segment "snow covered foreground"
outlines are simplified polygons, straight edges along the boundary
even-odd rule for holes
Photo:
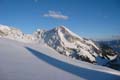
[[[0,38],[0,80],[120,80],[120,72],[109,68],[96,65],[80,61],[74,60],[65,56],[59,54],[54,50],[46,45],[41,43],[42,44],[29,44],[21,43],[19,42],[6,39]]]
[[[79,60],[84,61],[95,64],[104,65],[105,65],[111,61],[115,60],[117,58],[118,54],[114,51],[111,48],[111,51],[108,47],[108,49],[103,49],[106,47],[102,47],[96,43],[96,42],[89,39],[83,38],[74,33],[64,26],[59,26],[50,30],[45,30],[37,29],[37,31],[36,31],[32,34],[25,34],[20,30],[16,28],[9,26],[4,25],[0,25],[0,37],[3,38],[9,39],[26,43],[37,43],[37,45],[41,43],[41,42],[49,46],[55,50],[60,54],[67,56],[71,58]]]

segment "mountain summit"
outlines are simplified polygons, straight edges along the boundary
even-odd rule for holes
[[[99,47],[101,46],[95,45],[97,44],[93,41],[85,38],[83,38],[78,35],[74,33],[64,26],[57,27],[50,30],[45,30],[37,29],[37,31],[36,31],[31,35],[26,34],[22,33],[19,29],[9,27],[4,25],[0,25],[0,36],[2,37],[11,39],[24,42],[37,42],[35,43],[43,42],[58,52],[63,55],[68,56],[72,58],[88,62],[92,63],[96,63],[101,64],[102,61],[102,64],[112,60],[116,58],[117,56],[117,55],[113,50],[112,52],[111,48],[103,48],[106,46]]]
[[[93,63],[103,64],[105,62],[105,63],[109,61],[110,60],[114,60],[112,59],[116,58],[116,53],[110,53],[108,54],[104,53],[100,47],[101,46],[95,45],[97,44],[93,41],[85,38],[83,38],[74,33],[64,26],[59,26],[61,27],[57,27],[47,31],[43,31],[41,30],[37,33],[40,33],[35,35],[39,36],[38,35],[40,36],[40,40],[39,38],[40,41],[41,39],[44,40],[44,44],[45,43],[54,49],[61,54],[66,55],[64,56],[68,56],[72,58],[88,62]],[[101,63],[102,61],[103,63]]]

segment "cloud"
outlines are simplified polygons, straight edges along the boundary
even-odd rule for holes
[[[69,18],[68,16],[64,15],[60,12],[52,11],[47,11],[49,12],[43,15],[45,17],[49,17],[57,19],[61,19],[66,20]]]

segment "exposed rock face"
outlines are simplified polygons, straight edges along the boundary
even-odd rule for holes
[[[77,59],[92,63],[98,63],[101,61],[98,61],[97,57],[98,58],[98,57],[102,59],[98,59],[101,60],[104,59],[108,61],[111,60],[113,60],[116,56],[116,54],[111,52],[109,53],[104,53],[104,49],[103,51],[102,47],[103,49],[102,45],[101,48],[95,44],[96,43],[91,40],[83,38],[70,31],[70,30],[63,26],[59,26],[61,27],[57,27],[51,30],[45,31],[46,32],[42,33],[42,36],[40,35],[46,44],[47,44],[51,47],[53,48],[61,54]]]
[[[43,42],[51,47],[61,54],[66,55],[64,56],[69,56],[69,57],[84,61],[92,63],[98,63],[98,64],[102,62],[106,63],[113,60],[117,57],[117,54],[112,50],[113,49],[105,45],[99,45],[98,47],[94,41],[84,38],[83,38],[72,32],[67,28],[64,26],[57,27],[53,29],[49,30],[43,30],[39,29],[36,31],[35,31],[33,35],[31,35],[25,34],[18,29],[9,27],[4,25],[0,25],[0,36],[2,37],[11,39],[24,42],[37,42],[35,43]]]

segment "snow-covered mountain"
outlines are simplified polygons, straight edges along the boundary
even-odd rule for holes
[[[64,56],[60,54],[56,51],[54,50],[42,43],[37,44],[26,44],[16,41],[8,39],[0,38],[0,80],[120,80],[120,72],[116,70],[114,70],[104,66],[95,65],[78,60],[74,60],[70,58]]]
[[[106,40],[102,41],[96,41],[101,44],[102,43],[107,45],[113,48],[115,51],[120,52],[120,39],[116,39],[112,40],[108,40],[104,41]]]
[[[2,37],[10,39],[19,41],[23,42],[27,42],[28,43],[34,41],[34,37],[33,36],[29,34],[25,34],[21,31],[20,30],[13,27],[11,27],[4,25],[0,25],[0,37]]]
[[[109,53],[104,53],[101,48],[103,48],[97,45],[96,44],[94,41],[84,38],[83,38],[72,32],[67,28],[64,26],[59,26],[61,27],[57,27],[53,29],[47,31],[43,31],[41,30],[37,32],[40,38],[41,41],[41,39],[44,40],[45,43],[57,51],[61,54],[74,58],[80,60],[92,63],[104,64],[116,58],[117,54],[113,52]]]
[[[112,51],[102,49],[105,47],[101,46],[98,46],[94,41],[84,38],[83,38],[78,35],[74,33],[64,26],[57,27],[53,29],[49,30],[45,30],[37,29],[37,31],[36,31],[31,35],[25,34],[20,31],[20,30],[3,25],[0,25],[0,36],[2,37],[11,39],[20,41],[25,42],[33,42],[40,43],[42,42],[46,44],[57,51],[58,52],[63,55],[68,56],[74,59],[80,60],[92,63],[103,64],[105,64],[110,61],[115,59],[117,56],[117,54],[116,53]]]

